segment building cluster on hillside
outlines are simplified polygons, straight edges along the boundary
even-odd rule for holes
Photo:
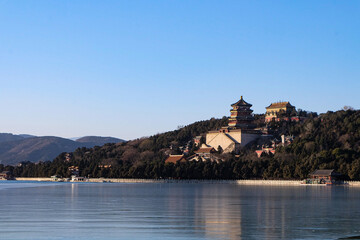
[[[275,138],[271,140],[271,144],[264,144],[260,147],[261,146],[258,146],[258,150],[255,151],[258,157],[261,157],[262,154],[266,154],[270,155],[271,154],[275,154],[276,150],[276,147],[283,146],[285,147],[289,145],[293,142],[294,138],[293,136],[288,136],[282,135],[281,137],[281,141]]]
[[[105,169],[112,168],[112,164],[101,164],[97,166],[101,169]]]
[[[195,151],[195,154],[186,158],[190,161],[205,161],[209,160],[213,162],[213,161],[218,162],[221,160],[219,156],[215,153],[219,153],[214,148],[205,144],[203,144],[200,148],[199,150]]]
[[[0,180],[9,180],[13,179],[12,173],[9,171],[4,171],[0,173]]]
[[[70,166],[69,168],[68,166],[68,171],[70,174],[71,175],[79,176],[79,167],[77,166]]]
[[[70,162],[72,157],[72,153],[66,153],[65,156],[65,160],[66,162]]]
[[[233,153],[238,154],[241,148],[256,141],[261,138],[269,140],[270,139],[271,144],[264,144],[255,152],[259,158],[263,153],[270,154],[275,154],[276,147],[281,146],[286,146],[292,143],[293,139],[293,136],[287,136],[283,135],[281,140],[277,140],[270,135],[267,127],[260,128],[256,128],[256,124],[254,124],[254,117],[252,113],[251,104],[246,102],[241,95],[240,100],[231,105],[230,115],[228,125],[217,130],[207,132],[204,136],[205,137],[205,141],[195,153],[194,155],[189,156],[191,142],[189,142],[184,146],[179,148],[183,153],[179,155],[171,155],[166,159],[166,163],[172,162],[172,163],[188,161],[204,161],[208,160],[217,162],[221,160],[219,153]],[[276,122],[281,121],[303,121],[305,118],[296,115],[295,106],[291,105],[290,102],[277,102],[269,105],[266,109],[264,122],[267,124],[274,121]],[[203,136],[198,136],[193,139],[192,143],[196,146],[200,146]]]

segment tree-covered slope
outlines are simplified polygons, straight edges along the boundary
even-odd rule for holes
[[[304,177],[307,173],[319,168],[324,169],[324,168],[335,169],[340,172],[347,175],[352,179],[360,179],[360,111],[355,111],[350,110],[346,111],[329,112],[317,118],[306,121],[304,124],[298,125],[298,136],[290,146],[281,149],[275,154],[274,159],[287,164],[293,176],[299,177]]]
[[[204,179],[247,179],[251,178],[264,179],[303,179],[312,171],[319,168],[333,168],[354,180],[360,180],[360,111],[347,110],[327,113],[300,123],[288,122],[273,122],[269,124],[269,130],[276,138],[282,134],[295,135],[295,141],[287,147],[277,147],[275,155],[263,155],[258,159],[255,153],[256,144],[242,149],[239,155],[225,154],[221,156],[224,161],[219,163],[211,162],[192,162],[173,164],[165,164],[164,161],[169,153],[178,153],[180,147],[188,143],[193,137],[221,127],[227,124],[227,118],[196,122],[177,130],[123,143],[107,144],[101,147],[87,148],[80,148],[73,152],[70,163],[65,161],[65,154],[61,154],[52,162],[43,163],[35,166],[30,164],[13,170],[18,176],[49,176],[56,173],[65,176],[71,174],[66,170],[70,166],[75,165],[80,167],[81,175],[95,177],[159,178]],[[257,121],[261,122],[261,115]],[[112,167],[106,169],[104,165]]]
[[[219,128],[227,124],[227,117],[220,119],[213,119],[205,121],[200,121],[177,130],[155,135],[151,137],[113,144],[106,144],[101,147],[88,148],[84,147],[79,148],[72,153],[72,162],[65,162],[65,153],[61,154],[52,162],[47,162],[36,165],[29,163],[25,166],[15,168],[15,173],[20,176],[49,176],[55,174],[59,174],[63,176],[68,176],[67,167],[74,165],[80,166],[82,171],[82,175],[86,176],[90,175],[96,177],[104,176],[119,177],[160,177],[160,175],[144,176],[145,173],[140,169],[149,165],[156,164],[163,164],[166,154],[170,152],[169,147],[171,145],[179,147],[201,133],[204,133],[210,130]],[[99,165],[112,165],[112,169],[100,169]],[[176,153],[179,149],[174,149],[172,153]],[[5,168],[0,165],[0,171]],[[7,169],[14,169],[11,166]]]

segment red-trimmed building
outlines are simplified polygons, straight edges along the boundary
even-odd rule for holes
[[[330,184],[328,185],[334,184],[338,184],[342,183],[342,179],[343,175],[334,171],[334,169],[325,169],[321,170],[317,170],[310,174],[310,178],[306,179],[305,182],[307,184]]]
[[[202,136],[197,136],[192,140],[194,141],[194,145],[197,146],[199,146],[201,141]]]
[[[298,122],[299,120],[300,122],[300,117],[292,117],[294,118],[283,116],[284,117],[279,116],[279,113],[283,113],[286,115],[290,115],[290,114],[294,109],[295,111],[295,106],[291,105],[290,102],[279,102],[275,103],[271,103],[270,106],[266,107],[265,122],[271,122],[272,120],[277,121],[283,120],[288,121],[292,120],[296,122],[296,118],[299,118]]]
[[[262,149],[258,150],[255,151],[257,155],[258,158],[260,158],[263,153],[270,154],[268,153],[275,154],[276,151],[274,147],[262,147]]]

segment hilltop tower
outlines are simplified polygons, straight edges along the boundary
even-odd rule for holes
[[[254,119],[252,114],[253,110],[251,110],[252,105],[246,102],[241,95],[241,97],[239,101],[231,105],[232,109],[230,110],[231,114],[229,120],[228,126],[214,131],[209,131],[206,135],[206,145],[215,149],[222,148],[224,153],[234,152],[237,153],[241,150],[239,149],[260,137],[261,133],[253,128],[257,126],[253,123]]]
[[[252,104],[247,103],[244,99],[243,101],[243,96],[241,96],[240,100],[237,102],[231,105],[232,109],[230,110],[231,114],[229,120],[228,127],[231,129],[254,129],[255,125],[253,124],[254,118],[252,114],[253,110],[251,110]]]

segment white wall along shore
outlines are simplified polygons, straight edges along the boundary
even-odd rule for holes
[[[229,183],[243,185],[252,185],[275,186],[304,186],[300,180],[184,180],[162,179],[135,179],[113,178],[88,178],[88,182],[97,182],[126,183],[177,183],[175,182],[184,183],[188,182],[191,183]],[[21,181],[54,181],[50,178],[32,178],[17,178],[14,180]],[[346,181],[344,186],[349,186],[360,187],[360,181]]]

